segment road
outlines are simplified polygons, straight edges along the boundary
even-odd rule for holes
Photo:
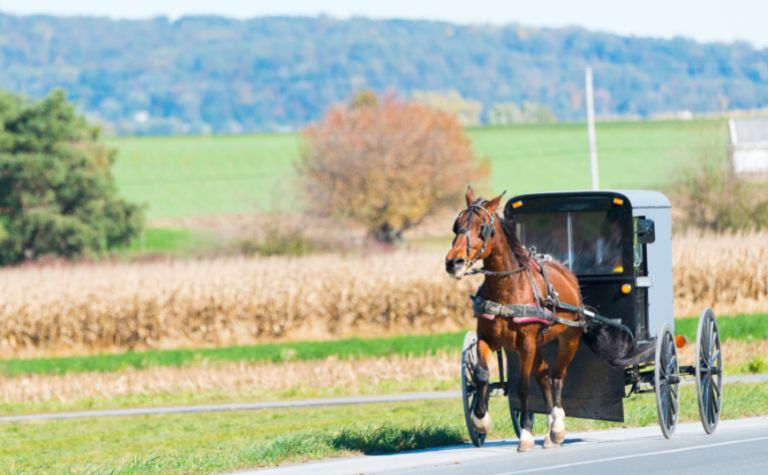
[[[394,474],[480,474],[484,475],[505,474],[579,475],[594,474],[661,474],[690,475],[733,474],[744,475],[768,473],[768,417],[723,421],[714,435],[705,435],[700,423],[680,424],[671,440],[664,439],[658,427],[598,431],[569,434],[563,446],[556,449],[545,450],[539,446],[532,452],[516,453],[517,441],[494,441],[481,448],[458,446],[379,456],[365,456],[256,471],[242,472],[237,474],[281,475]]]
[[[438,392],[404,393],[375,396],[360,396],[333,398],[243,403],[208,404],[115,409],[44,413],[0,416],[0,423],[7,422],[16,422],[69,419],[92,417],[138,416],[162,414],[196,413],[294,408],[379,403],[391,403],[421,400],[448,399],[460,399],[460,391],[440,391]],[[724,383],[758,383],[768,381],[768,374],[754,374],[752,375],[737,375],[724,377]],[[683,380],[681,384],[694,384],[693,379]]]

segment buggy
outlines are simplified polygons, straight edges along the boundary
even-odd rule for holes
[[[562,262],[577,276],[584,303],[583,317],[595,325],[611,325],[630,333],[635,345],[655,345],[655,350],[647,360],[622,369],[609,367],[582,341],[568,372],[568,383],[563,390],[563,400],[570,416],[619,422],[624,420],[623,399],[637,393],[654,392],[659,423],[664,436],[668,438],[674,433],[678,417],[680,381],[684,375],[695,378],[699,411],[704,431],[712,434],[719,421],[722,396],[722,367],[719,332],[714,312],[708,308],[702,311],[698,324],[695,363],[688,366],[679,366],[676,349],[686,344],[684,337],[674,337],[673,290],[671,240],[671,206],[666,196],[659,192],[634,190],[545,193],[521,195],[508,200],[504,209],[504,219],[514,224],[518,236],[530,249]],[[499,379],[490,383],[489,396],[507,396],[515,432],[520,436],[520,402],[514,390],[518,385],[519,363],[515,353],[498,349]],[[471,441],[477,446],[483,445],[486,434],[478,432],[469,419],[477,396],[472,371],[477,361],[477,335],[468,331],[464,341],[461,365],[461,380],[464,411]],[[540,391],[536,386],[528,406],[531,413],[547,414]],[[541,347],[543,357],[551,362],[557,350],[557,341]]]

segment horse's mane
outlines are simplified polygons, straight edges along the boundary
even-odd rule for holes
[[[517,235],[514,224],[513,222],[497,216],[500,224],[509,245],[511,251],[518,262],[521,266],[525,266],[529,258],[529,253]]]

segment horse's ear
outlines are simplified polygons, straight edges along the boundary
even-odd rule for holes
[[[474,192],[471,186],[468,186],[466,192],[466,197],[465,195],[467,207],[468,206],[472,205],[475,201],[475,199]]]
[[[486,209],[492,212],[494,212],[499,206],[501,202],[502,198],[506,192],[506,190],[499,195],[489,201],[485,206]]]

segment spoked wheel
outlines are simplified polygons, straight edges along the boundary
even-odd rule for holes
[[[521,433],[521,425],[520,420],[521,412],[518,408],[514,407],[513,388],[509,386],[508,391],[508,403],[514,431],[519,440]],[[511,358],[517,358],[516,354],[510,351],[505,351],[507,360],[507,364],[506,365],[508,378],[511,378],[512,371],[518,371],[518,366],[512,364]],[[534,416],[534,412],[529,411],[529,417],[533,424]]]
[[[698,405],[702,424],[706,433],[710,434],[714,432],[719,421],[722,397],[722,373],[721,348],[718,327],[713,310],[708,308],[702,312],[698,324],[696,347],[696,363],[695,370]]]
[[[655,372],[654,377],[658,419],[664,438],[670,438],[674,432],[677,424],[679,404],[679,387],[680,379],[674,339],[669,323],[663,325],[657,336],[655,360]]]
[[[475,332],[467,332],[464,339],[461,366],[461,374],[462,398],[466,425],[471,441],[476,447],[480,447],[484,444],[487,434],[478,432],[474,427],[470,418],[478,396],[474,379],[474,374],[473,369],[478,360],[477,347],[477,336]]]

